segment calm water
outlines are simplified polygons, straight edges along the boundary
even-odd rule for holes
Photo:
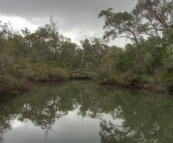
[[[55,83],[45,83],[37,85],[29,92],[16,97],[5,103],[0,103],[0,143],[173,143],[173,98],[169,96],[149,92],[140,90],[131,91],[131,90],[123,88],[117,88],[113,86],[100,86],[89,81],[71,81],[63,84]]]

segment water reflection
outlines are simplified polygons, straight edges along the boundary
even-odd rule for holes
[[[11,129],[11,123],[15,118],[16,117],[14,113],[13,115],[13,111],[9,109],[12,107],[11,104],[10,104],[7,102],[3,103],[5,102],[0,102],[0,110],[1,108],[0,113],[0,143],[3,143],[4,141],[3,134],[4,134],[9,130]]]
[[[19,134],[23,134],[23,136],[30,134],[29,139],[31,139],[35,142],[52,142],[50,143],[59,142],[68,143],[79,142],[112,143],[119,142],[123,143],[130,142],[135,143],[172,142],[173,138],[173,101],[172,97],[150,93],[149,92],[138,90],[132,91],[128,89],[116,88],[113,86],[100,86],[89,81],[75,81],[62,84],[54,83],[47,83],[36,85],[34,89],[29,92],[11,99],[8,103],[0,103],[0,143],[10,143],[11,140]],[[21,126],[21,131],[17,130],[14,123],[17,121]],[[26,137],[21,139],[15,142],[26,142]],[[40,134],[44,131],[44,139]],[[42,138],[42,140],[38,139]]]

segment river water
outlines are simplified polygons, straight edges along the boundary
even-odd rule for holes
[[[31,91],[14,97],[7,102],[0,102],[0,143],[173,143],[173,97],[166,95],[149,92],[145,90],[131,90],[127,88],[121,88],[113,86],[101,86],[90,81],[69,81],[71,82],[59,83],[42,83],[34,86]]]

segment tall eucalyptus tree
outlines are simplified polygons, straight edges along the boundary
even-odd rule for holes
[[[173,0],[138,0],[138,1],[135,7],[132,12],[139,16],[143,18],[143,23],[148,24],[148,28],[146,29],[153,31],[158,34],[158,32],[161,32],[164,38],[165,34],[165,31],[169,29],[173,28]]]

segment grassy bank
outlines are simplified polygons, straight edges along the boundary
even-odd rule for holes
[[[106,85],[110,85],[123,86],[133,88],[140,88],[147,89],[152,91],[161,92],[172,93],[173,89],[173,82],[172,78],[173,76],[172,74],[156,75],[155,76],[141,75],[136,74],[136,75],[128,73],[123,73],[125,74],[118,74],[107,76],[103,78],[104,77],[98,77],[98,82],[101,84]]]

